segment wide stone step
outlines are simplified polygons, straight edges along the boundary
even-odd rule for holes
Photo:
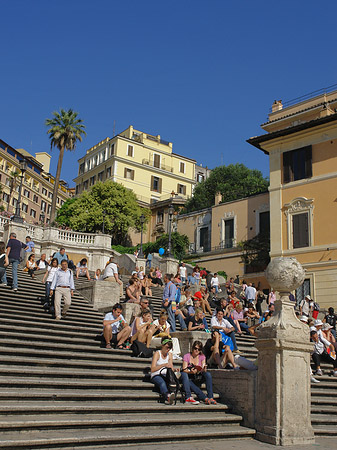
[[[122,360],[120,361],[115,361],[111,359],[110,361],[105,361],[103,366],[101,360],[94,361],[82,359],[77,360],[44,358],[33,356],[28,352],[26,356],[17,356],[14,349],[13,354],[16,356],[6,355],[1,355],[0,362],[0,366],[10,364],[16,367],[42,367],[50,370],[53,375],[55,368],[68,368],[75,371],[85,369],[104,371],[102,370],[118,370],[126,372],[130,370],[143,370],[150,367],[151,360],[139,358],[133,358],[131,362]]]
[[[58,401],[67,402],[88,402],[89,404],[93,401],[110,402],[117,402],[118,405],[122,401],[126,402],[133,401],[131,402],[146,401],[157,402],[159,397],[159,393],[149,390],[143,390],[139,391],[135,390],[110,390],[107,392],[104,390],[91,391],[78,389],[63,391],[52,389],[52,385],[49,390],[45,389],[41,390],[36,388],[27,389],[21,388],[10,389],[0,388],[0,404],[3,405],[5,401],[31,401],[49,401],[54,402]],[[219,398],[219,394],[214,394],[215,399]],[[149,386],[155,387],[149,383]],[[177,398],[180,398],[179,393]]]
[[[313,405],[311,407],[311,413],[314,414],[330,415],[337,415],[337,409],[335,406],[325,405],[324,404],[320,402],[318,405],[319,406]]]
[[[12,316],[8,317],[3,317],[3,314],[0,320],[0,330],[3,324],[7,325],[11,325],[14,329],[16,325],[23,326],[30,328],[39,329],[44,331],[46,330],[57,333],[60,332],[70,333],[78,335],[80,334],[90,336],[94,336],[102,332],[102,323],[97,323],[97,325],[92,327],[91,326],[81,325],[82,322],[76,323],[76,329],[73,324],[65,323],[65,320],[57,321],[53,319],[42,321],[35,321],[32,318],[28,319],[21,316],[17,317]]]
[[[185,414],[177,416],[174,412],[167,410],[166,414],[161,416],[156,413],[138,414],[125,414],[121,415],[117,412],[114,414],[97,414],[93,415],[89,414],[66,414],[61,417],[58,415],[32,415],[28,418],[24,415],[10,415],[6,417],[0,417],[0,432],[15,431],[54,430],[58,429],[65,430],[69,429],[78,430],[93,428],[106,429],[120,427],[140,427],[146,432],[146,427],[153,426],[172,427],[173,425],[177,429],[187,426],[192,423],[200,423],[212,425],[219,425],[238,424],[242,421],[242,417],[234,414],[219,414],[211,409],[206,404],[204,407],[206,414],[201,414],[195,411],[192,411],[193,405],[191,405],[190,410],[185,412]]]
[[[22,449],[37,449],[80,448],[86,445],[98,446],[99,445],[109,445],[111,448],[120,447],[121,443],[125,444],[132,443],[146,443],[177,442],[205,440],[205,436],[207,436],[207,440],[233,438],[237,437],[242,438],[252,438],[255,434],[255,430],[233,425],[225,426],[221,424],[212,426],[212,430],[210,434],[209,426],[191,423],[187,426],[179,428],[170,426],[162,427],[146,427],[146,432],[139,433],[139,427],[115,427],[112,436],[111,431],[106,432],[91,430],[83,430],[79,435],[71,431],[61,430],[59,432],[41,431],[27,434],[3,433],[0,448],[21,450]]]
[[[54,414],[52,415],[79,414],[117,414],[121,415],[126,414],[140,414],[144,415],[150,413],[154,413],[157,415],[167,415],[168,411],[176,415],[182,415],[191,412],[191,407],[193,407],[192,411],[201,414],[209,415],[210,411],[204,404],[195,405],[183,404],[179,402],[175,405],[171,406],[169,411],[166,405],[154,402],[150,403],[140,401],[133,403],[121,401],[117,403],[106,404],[99,402],[74,402],[70,403],[59,401],[54,403],[32,402],[19,401],[21,402],[4,401],[0,406],[0,415],[23,415],[21,414],[39,415]],[[209,405],[212,411],[218,414],[223,414],[231,410],[227,404],[218,404],[216,405]]]
[[[6,298],[0,300],[0,304],[1,308],[5,308],[10,309],[13,311],[20,311],[23,309],[28,310],[32,312],[43,312],[46,314],[40,301],[27,300],[23,301],[20,299],[10,299]],[[89,305],[82,304],[78,304],[78,302],[73,301],[73,297],[71,306],[71,310],[73,313],[87,315],[92,318],[95,318],[99,320],[104,316],[97,311],[93,310]]]
[[[326,414],[311,414],[311,422],[313,426],[316,425],[332,425],[336,426],[337,424],[337,417],[335,416],[328,416],[328,418]]]
[[[154,385],[149,382],[144,382],[140,380],[135,380],[131,383],[127,380],[121,377],[120,378],[111,380],[107,379],[100,380],[94,379],[83,379],[55,378],[54,380],[46,379],[42,377],[23,377],[17,378],[0,376],[0,388],[27,389],[31,388],[60,390],[70,390],[74,389],[79,390],[89,390],[93,391],[100,390],[140,390],[152,390]]]
[[[326,436],[330,437],[337,436],[337,427],[333,425],[327,424],[328,425],[314,425],[313,428],[315,436]],[[330,448],[333,449],[335,444],[333,440],[332,445]]]
[[[73,369],[61,367],[50,371],[50,368],[40,368],[23,366],[17,367],[6,365],[0,365],[0,377],[11,377],[15,378],[20,377],[20,378],[43,377],[47,379],[65,378],[76,379],[80,382],[84,379],[97,380],[95,379],[108,380],[118,380],[122,379],[133,380],[143,380],[145,376],[144,371],[142,368],[130,370],[111,370],[107,371],[103,370],[95,370],[77,369],[76,373]]]
[[[328,396],[337,398],[337,389],[331,389],[331,386],[328,387],[330,388],[323,389],[314,387],[317,385],[312,385],[311,393],[312,397],[323,396]]]

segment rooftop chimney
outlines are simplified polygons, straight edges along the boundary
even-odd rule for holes
[[[277,111],[282,110],[283,108],[282,100],[275,100],[273,104],[272,105],[272,113],[276,112]]]

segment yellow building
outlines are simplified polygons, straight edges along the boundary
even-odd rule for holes
[[[262,289],[268,289],[269,285],[266,281],[263,272],[248,272],[248,268],[242,263],[241,251],[237,244],[254,237],[260,233],[269,232],[269,196],[268,192],[221,204],[221,195],[217,194],[214,207],[178,216],[177,221],[177,230],[187,235],[190,242],[190,254],[195,262],[213,272],[220,271],[225,271],[229,277],[239,276],[240,280],[251,281],[257,286],[260,281]]]
[[[54,183],[55,179],[49,172],[50,162],[51,156],[45,152],[36,153],[34,157],[24,149],[15,149],[0,139],[0,181],[2,188],[2,201],[1,203],[8,215],[13,215],[17,204],[21,178],[20,175],[20,162],[24,157],[27,162],[27,169],[24,175],[22,186],[21,209],[21,215],[27,223],[38,224],[42,222],[49,223],[49,218],[51,207]],[[67,186],[66,182],[60,180],[56,208],[60,208],[66,200],[72,196],[71,190]],[[14,176],[15,172],[18,176]]]
[[[165,141],[159,136],[154,136],[135,130],[131,125],[127,129],[113,138],[107,138],[88,150],[85,156],[79,159],[79,168],[78,175],[75,179],[77,194],[89,189],[97,182],[109,179],[122,184],[127,188],[135,192],[139,201],[146,205],[170,198],[172,191],[185,199],[191,196],[195,182],[195,160],[176,154],[172,152],[172,143]]]
[[[275,101],[267,122],[261,126],[268,133],[257,137],[250,138],[248,142],[269,155],[270,169],[270,209],[271,231],[271,257],[286,256],[295,256],[306,269],[306,281],[297,291],[298,301],[309,293],[322,307],[337,306],[336,286],[337,282],[337,242],[336,238],[337,202],[337,91],[329,92],[318,92],[314,96],[298,99],[283,105],[281,101]]]

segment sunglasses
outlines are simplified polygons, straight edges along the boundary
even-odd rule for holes
[[[194,351],[195,350],[201,351],[201,348],[197,347],[194,347]]]

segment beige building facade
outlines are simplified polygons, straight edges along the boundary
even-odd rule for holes
[[[242,252],[238,246],[239,242],[250,239],[263,232],[269,232],[269,192],[230,202],[221,203],[221,197],[217,196],[215,206],[207,209],[177,216],[177,231],[185,234],[189,237],[191,258],[199,265],[213,272],[224,271],[228,277],[238,277],[242,280],[254,282],[256,287],[260,281],[262,289],[270,288],[262,272],[256,273],[249,273],[242,261]]]
[[[16,149],[12,147],[4,141],[0,139],[0,181],[2,188],[2,199],[1,203],[5,210],[5,214],[9,216],[14,215],[18,199],[21,179],[20,162],[24,157],[27,163],[27,169],[22,180],[21,205],[21,215],[26,222],[37,225],[43,222],[48,224],[50,213],[55,179],[49,172],[50,162],[51,156],[45,152],[36,153],[34,157],[24,149]],[[72,191],[67,186],[66,182],[60,180],[56,208],[60,208],[66,200],[72,196]]]
[[[307,294],[311,295],[322,307],[337,306],[336,284],[337,280],[337,244],[335,223],[337,218],[337,90],[329,93],[324,92],[310,98],[283,105],[281,101],[275,102],[268,120],[262,127],[268,133],[263,135],[249,139],[248,142],[269,155],[270,171],[271,257],[286,256],[295,256],[306,270],[306,278],[303,285],[297,291],[297,297],[299,301]]]

